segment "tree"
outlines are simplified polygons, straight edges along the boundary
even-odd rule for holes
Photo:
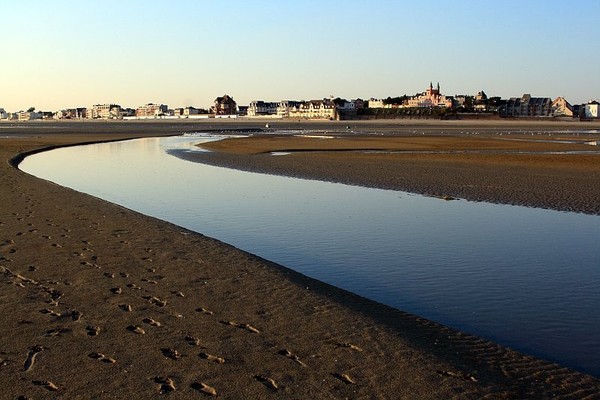
[[[27,111],[27,112],[31,113],[35,111],[35,107],[30,107]]]

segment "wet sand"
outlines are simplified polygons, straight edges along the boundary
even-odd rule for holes
[[[179,155],[189,160],[244,170],[336,182],[355,185],[405,191],[443,198],[454,198],[595,214],[600,214],[600,146],[592,146],[586,143],[600,139],[600,135],[572,136],[563,135],[545,136],[518,133],[510,135],[487,134],[475,135],[456,134],[436,135],[372,136],[350,135],[343,132],[331,139],[281,136],[260,136],[244,139],[232,139],[202,145],[213,153],[187,153]],[[575,143],[562,143],[567,140]]]
[[[0,127],[1,166],[0,217],[0,366],[1,398],[161,398],[198,398],[214,396],[230,399],[289,398],[305,399],[384,398],[600,398],[600,380],[591,377],[376,303],[319,282],[205,236],[24,174],[13,167],[21,154],[47,147],[142,136],[166,135],[203,129],[231,129],[256,125],[240,122],[225,122],[220,126],[186,123],[112,123],[34,124],[11,128]],[[339,128],[340,124],[322,124],[328,129]]]

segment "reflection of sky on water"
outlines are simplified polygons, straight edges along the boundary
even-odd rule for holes
[[[600,292],[597,288],[600,278],[600,217],[519,207],[457,201],[450,202],[404,193],[242,172],[187,162],[165,154],[168,147],[193,149],[193,143],[207,139],[179,138],[149,139],[61,149],[27,158],[21,168],[33,174],[214,237],[322,280],[407,311],[600,375],[600,339],[596,334],[600,329]]]

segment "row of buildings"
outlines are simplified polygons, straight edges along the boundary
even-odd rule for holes
[[[446,96],[441,93],[439,82],[435,88],[431,82],[426,90],[413,96],[402,96],[393,98],[364,100],[360,99],[348,100],[333,97],[317,100],[302,101],[286,100],[275,102],[268,102],[260,100],[253,101],[247,106],[238,106],[234,99],[228,95],[217,97],[209,109],[196,108],[192,106],[170,109],[167,105],[150,103],[140,106],[135,109],[122,107],[117,104],[104,104],[94,105],[88,108],[77,108],[61,110],[54,112],[36,112],[34,108],[10,114],[0,107],[0,119],[19,120],[52,119],[135,119],[178,118],[219,118],[246,117],[308,119],[338,119],[367,114],[371,111],[383,109],[443,109],[458,112],[469,112],[495,114],[501,117],[549,117],[600,118],[599,101],[591,101],[586,104],[572,105],[563,97],[558,97],[554,100],[547,97],[533,97],[528,94],[508,99],[489,97],[482,91],[473,96],[467,95]]]
[[[435,88],[431,81],[429,86],[424,92],[411,96],[402,96],[394,98],[380,99],[372,98],[366,101],[359,99],[348,101],[341,98],[305,101],[293,101],[267,102],[258,100],[251,102],[249,107],[239,107],[239,115],[251,117],[267,117],[313,119],[335,119],[343,115],[348,115],[364,109],[443,109],[467,112],[486,113],[496,114],[502,117],[562,117],[585,118],[599,118],[598,101],[593,101],[580,105],[571,105],[563,96],[555,99],[535,97],[525,93],[522,97],[504,100],[497,97],[489,98],[482,90],[473,96],[465,95],[448,96],[441,94],[439,82]]]
[[[99,104],[88,107],[65,109],[54,112],[48,112],[36,111],[33,107],[26,111],[22,111],[11,113],[0,107],[0,120],[15,120],[24,121],[46,119],[55,119],[59,120],[68,119],[141,119],[186,118],[208,118],[209,116],[218,117],[227,116],[225,117],[237,116],[237,105],[231,96],[225,95],[216,99],[213,105],[209,110],[190,106],[182,108],[170,109],[167,105],[163,104],[148,103],[140,106],[135,109],[129,108],[125,108],[117,104]]]

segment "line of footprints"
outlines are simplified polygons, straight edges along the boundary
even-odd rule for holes
[[[10,269],[0,265],[0,272],[10,279],[13,284],[23,287],[27,285],[34,285],[43,290],[49,297],[46,303],[53,307],[57,307],[64,293],[47,284],[58,284],[58,282],[38,282],[22,275],[13,273]],[[30,347],[23,364],[23,372],[33,371],[38,355],[48,348],[40,345]],[[151,318],[144,318],[141,324],[131,324],[125,328],[133,334],[140,335],[146,334],[146,327],[160,327],[162,323]],[[84,316],[82,312],[75,310],[60,313],[50,308],[44,308],[39,312],[54,317],[63,317],[70,318],[74,322],[82,321]],[[177,390],[174,380],[170,377],[163,377],[157,376],[151,380],[157,384],[159,393],[165,394]],[[221,324],[234,327],[253,334],[261,334],[258,328],[246,323],[239,323],[228,320],[218,320]],[[194,389],[207,395],[214,396],[218,394],[216,389],[204,382],[196,381],[189,386]],[[279,385],[271,377],[255,374],[254,379],[268,388],[275,391],[279,389]],[[107,364],[116,364],[117,360],[100,352],[95,351],[88,354],[89,358]],[[168,305],[167,299],[142,294],[141,298],[161,309]],[[60,386],[48,380],[33,380],[33,384],[53,392],[60,391]],[[198,357],[209,362],[223,364],[227,361],[222,357],[204,352],[199,352]],[[160,351],[164,357],[175,360],[181,359],[182,355],[179,351],[171,348],[161,348]],[[301,366],[306,367],[305,363],[288,349],[281,349],[278,354],[291,360]],[[53,337],[71,333],[72,329],[65,327],[48,330],[43,337]],[[331,375],[347,384],[356,384],[355,380],[345,373],[334,373]],[[85,329],[88,336],[98,336],[101,331],[100,327],[86,323]],[[200,346],[200,339],[188,333],[183,336],[183,340],[193,346]],[[348,343],[338,343],[337,346],[347,348],[354,351],[362,351],[358,346]],[[117,286],[110,288],[111,295],[116,296],[124,293],[123,288]],[[134,308],[129,304],[118,304],[119,309],[125,312],[131,312]],[[81,266],[102,269],[97,264],[82,260]],[[196,312],[207,315],[215,315],[209,310],[201,306]],[[153,279],[141,278],[142,283],[154,285],[160,283]],[[124,286],[132,290],[142,290],[143,288],[133,283],[129,283]],[[105,278],[115,278],[115,273],[103,272]],[[176,291],[171,291],[172,296],[185,297],[183,293]],[[94,252],[87,247],[77,254],[83,257],[85,252]],[[122,272],[117,275],[122,278],[128,278],[129,274]],[[147,272],[155,272],[155,268],[149,268]],[[97,261],[97,257],[93,256],[92,261]],[[145,256],[142,260],[152,260]],[[9,242],[4,245],[13,245]],[[89,245],[87,241],[82,242]]]

